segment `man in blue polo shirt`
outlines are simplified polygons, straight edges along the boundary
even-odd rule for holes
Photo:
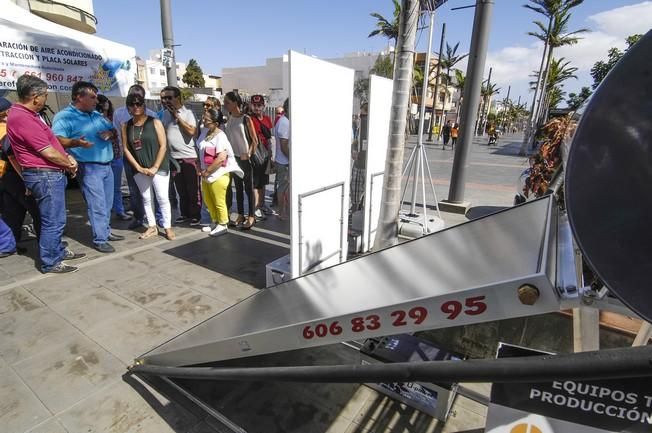
[[[91,225],[95,249],[105,254],[116,251],[108,242],[121,240],[125,237],[111,233],[110,221],[114,187],[112,169],[110,164],[113,158],[112,140],[116,138],[116,132],[111,122],[95,110],[98,90],[92,83],[80,81],[75,83],[72,88],[72,103],[54,116],[52,130],[64,147],[79,163],[78,175],[83,196],[87,205],[89,221]]]

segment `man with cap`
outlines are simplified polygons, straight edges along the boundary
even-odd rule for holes
[[[7,132],[13,150],[21,169],[26,188],[34,197],[38,205],[42,219],[39,243],[39,251],[41,262],[41,271],[45,273],[67,273],[77,271],[77,267],[66,265],[63,261],[84,257],[84,254],[76,254],[64,247],[62,237],[66,222],[65,191],[67,180],[65,171],[76,174],[78,166],[76,159],[65,152],[63,147],[52,131],[38,114],[46,103],[48,91],[47,83],[36,77],[29,75],[23,75],[16,81],[16,90],[19,100],[8,113]]]
[[[271,146],[273,125],[271,119],[264,113],[265,101],[262,95],[256,94],[251,97],[250,105],[253,113],[251,117],[254,128],[260,143],[264,145],[270,156],[272,153]],[[253,165],[253,179],[254,197],[256,209],[254,215],[257,220],[261,220],[265,218],[263,212],[267,214],[272,213],[271,209],[265,204],[265,187],[269,182],[269,178],[267,171],[269,160],[264,165]]]
[[[10,141],[6,136],[6,120],[11,104],[6,98],[0,98],[0,142],[2,159],[5,165],[5,172],[2,177],[3,189],[0,199],[2,203],[2,213],[4,221],[11,230],[16,242],[20,242],[22,235],[22,228],[26,213],[29,212],[32,218],[34,230],[38,239],[40,235],[41,224],[38,206],[33,196],[26,194],[26,188],[22,176],[22,168],[16,159]],[[21,253],[25,250],[18,246],[17,251]]]

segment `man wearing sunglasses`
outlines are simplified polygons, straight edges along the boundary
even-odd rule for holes
[[[112,167],[113,153],[112,139],[117,135],[111,122],[95,110],[97,102],[97,88],[90,82],[78,81],[72,87],[72,103],[56,114],[53,120],[53,131],[61,143],[75,158],[79,164],[78,174],[82,193],[88,209],[88,216],[91,227],[95,249],[103,253],[110,253],[115,251],[114,247],[107,242],[123,240],[123,236],[111,233],[110,221],[114,190],[114,184]]]
[[[179,166],[179,171],[171,171],[170,196],[175,195],[175,188],[179,198],[179,207],[180,215],[174,222],[181,223],[189,220],[191,225],[200,225],[201,198],[198,174],[198,158],[195,145],[196,120],[192,111],[183,106],[179,87],[167,86],[161,91],[161,98],[164,109],[162,120],[163,125],[166,131],[166,136],[171,159],[175,159]],[[173,196],[170,201],[174,203]]]

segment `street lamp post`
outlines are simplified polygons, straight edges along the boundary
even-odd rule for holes
[[[167,74],[167,81],[169,86],[177,86],[177,79],[176,64],[174,50],[174,42],[172,26],[171,9],[170,0],[160,0],[161,18],[161,23],[163,43],[165,51],[169,55],[169,59],[165,63]]]
[[[465,85],[462,111],[460,136],[456,144],[448,199],[441,204],[451,211],[465,213],[471,203],[464,202],[464,191],[468,156],[473,138],[473,131],[476,121],[477,112],[475,108],[479,103],[482,79],[486,58],[494,0],[476,0],[475,12],[472,37],[467,72],[468,83]]]

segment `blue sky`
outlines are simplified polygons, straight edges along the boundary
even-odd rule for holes
[[[182,62],[195,57],[205,73],[220,74],[223,67],[264,65],[266,58],[280,56],[290,49],[324,58],[337,57],[356,51],[379,51],[387,47],[387,41],[382,37],[367,38],[377,21],[369,14],[376,11],[390,20],[393,10],[392,0],[358,0],[304,1],[292,0],[262,1],[258,0],[222,2],[211,0],[172,0],[174,37],[177,47],[177,58]],[[593,31],[576,47],[560,50],[560,54],[580,68],[577,79],[565,84],[569,92],[591,83],[588,71],[593,62],[605,57],[609,46],[624,46],[624,37],[632,33],[648,31],[652,26],[652,1],[620,0],[585,0],[584,4],[574,9],[569,29],[589,28]],[[512,96],[527,99],[527,75],[538,66],[541,49],[526,32],[536,30],[531,21],[542,18],[522,7],[526,0],[495,0],[487,66],[494,66],[493,76],[504,96],[508,85],[512,84]],[[135,47],[140,57],[146,57],[150,49],[162,47],[159,0],[95,0],[94,5],[98,20],[97,35]],[[447,40],[452,44],[460,41],[460,52],[468,52],[474,9],[452,11],[451,8],[473,4],[475,0],[450,0],[437,10],[433,47],[438,48],[442,21],[447,23]],[[427,29],[418,33],[418,49],[427,50]]]

